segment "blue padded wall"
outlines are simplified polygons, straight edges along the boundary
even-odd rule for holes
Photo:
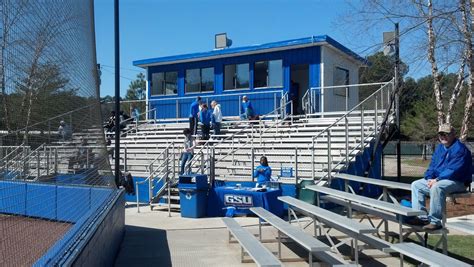
[[[58,215],[57,220],[61,221],[74,222],[78,220],[89,210],[90,206],[90,188],[86,187],[82,188],[81,187],[77,187],[57,186],[57,211]]]
[[[13,214],[26,215],[26,184],[22,182],[4,181],[0,181],[0,191],[2,192],[2,196],[0,199],[0,212],[9,214]]]
[[[57,203],[56,186],[47,185],[43,184],[27,184],[27,190],[26,197],[27,201],[26,208],[26,215],[31,216],[50,219],[57,220]]]

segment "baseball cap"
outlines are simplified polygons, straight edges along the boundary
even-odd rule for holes
[[[451,133],[453,130],[453,126],[452,128],[451,124],[447,123],[448,124],[442,124],[439,126],[438,133]]]

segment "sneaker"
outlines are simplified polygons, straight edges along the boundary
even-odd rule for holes
[[[433,231],[441,229],[442,227],[441,225],[433,224],[431,223],[426,225],[421,229],[428,231]]]
[[[410,225],[425,226],[429,224],[429,221],[420,219],[419,217],[416,217],[409,219],[405,222]]]

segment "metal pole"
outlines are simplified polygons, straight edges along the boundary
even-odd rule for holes
[[[117,155],[115,159],[115,166],[114,170],[115,174],[115,181],[119,181],[120,177],[120,118],[119,114],[120,110],[120,64],[119,27],[119,0],[114,0],[114,27],[115,59],[115,109],[116,113],[115,122],[115,155]]]
[[[332,173],[332,164],[331,141],[331,130],[328,130],[327,139],[328,143],[327,148],[328,146],[328,183],[330,186],[332,176],[331,171]]]
[[[361,117],[361,141],[360,139],[361,145],[361,150],[362,154],[365,148],[365,143],[364,138],[365,140],[364,131],[365,130],[364,123],[364,110],[363,105],[361,105],[361,109],[360,113]]]
[[[252,147],[251,150],[251,178],[253,183],[255,180],[254,176],[253,175],[253,171],[255,167],[254,164],[255,166],[254,158],[255,154],[254,156],[254,147]]]
[[[401,182],[401,151],[400,128],[400,115],[399,104],[400,100],[399,79],[399,66],[400,62],[399,47],[399,24],[395,22],[395,87],[396,97],[395,101],[396,117],[397,133],[396,131],[397,141],[396,147],[397,155],[397,182]]]
[[[346,114],[345,121],[345,156],[346,160],[345,164],[347,168],[349,165],[349,132],[348,134],[349,128],[349,124],[347,115]]]
[[[295,184],[298,184],[298,148],[295,147],[295,155],[294,153],[295,159]]]
[[[315,178],[315,164],[314,162],[315,158],[314,160],[315,154],[314,156],[315,145],[315,141],[316,140],[312,139],[312,145],[311,162],[311,171],[313,181]]]

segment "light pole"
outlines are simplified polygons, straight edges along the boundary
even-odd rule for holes
[[[401,182],[401,151],[400,128],[400,85],[399,81],[400,77],[399,76],[400,66],[399,43],[399,24],[395,22],[395,62],[394,71],[395,81],[394,85],[396,94],[395,96],[396,122],[397,132],[396,136],[397,142],[396,146],[397,160],[397,182]]]

